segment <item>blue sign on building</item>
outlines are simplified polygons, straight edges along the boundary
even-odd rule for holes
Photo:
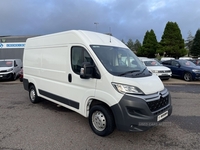
[[[23,43],[0,43],[0,48],[25,48],[25,42]]]
[[[11,47],[9,48],[17,47],[22,48],[20,47],[25,47],[25,44],[6,44],[6,47]]]

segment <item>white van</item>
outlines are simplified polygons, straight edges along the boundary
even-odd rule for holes
[[[190,57],[179,57],[180,60],[192,60],[192,58]]]
[[[16,79],[19,75],[20,72],[22,68],[22,64],[21,59],[4,59],[0,60],[0,80],[16,80]]]
[[[169,60],[174,60],[176,58],[170,57],[162,57],[161,60],[161,62]]]
[[[29,96],[32,103],[37,103],[43,98],[74,111],[90,119],[89,123],[93,132],[100,136],[105,136],[111,134],[115,128],[125,131],[144,131],[168,117],[172,112],[171,99],[170,94],[161,81],[158,76],[153,75],[131,50],[119,40],[109,35],[94,32],[79,30],[69,31],[31,38],[27,40],[24,52],[23,62],[24,74],[23,82],[25,90],[29,91]]]

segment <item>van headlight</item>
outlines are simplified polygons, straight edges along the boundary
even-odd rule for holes
[[[11,68],[6,71],[9,72],[13,70],[13,68]]]
[[[143,90],[141,90],[137,87],[129,85],[122,84],[118,83],[112,83],[113,87],[120,93],[125,94],[125,93],[130,94],[145,94],[141,91]]]

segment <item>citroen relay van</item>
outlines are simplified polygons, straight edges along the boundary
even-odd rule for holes
[[[169,91],[165,88],[158,76],[152,74],[146,67],[128,47],[119,40],[112,36],[95,32],[78,30],[69,31],[51,34],[27,39],[24,52],[23,63],[24,78],[23,81],[24,89],[29,91],[29,98],[32,103],[38,103],[43,98],[57,104],[72,110],[88,118],[90,126],[94,133],[100,136],[106,136],[112,133],[115,128],[124,131],[144,131],[159,123],[171,115],[172,111],[171,99]]]
[[[19,75],[20,71],[22,67],[22,64],[21,59],[2,59],[4,60],[0,60],[0,80],[16,80],[16,79]]]

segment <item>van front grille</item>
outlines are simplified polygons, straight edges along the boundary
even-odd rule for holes
[[[147,106],[148,105],[150,110],[152,111],[150,112],[155,112],[165,107],[169,104],[169,95],[168,95],[164,97],[161,96],[160,99],[153,101],[147,102]]]
[[[0,72],[7,72],[7,70],[0,70]]]
[[[172,71],[170,70],[165,70],[161,71],[158,71],[158,73],[170,73]]]

